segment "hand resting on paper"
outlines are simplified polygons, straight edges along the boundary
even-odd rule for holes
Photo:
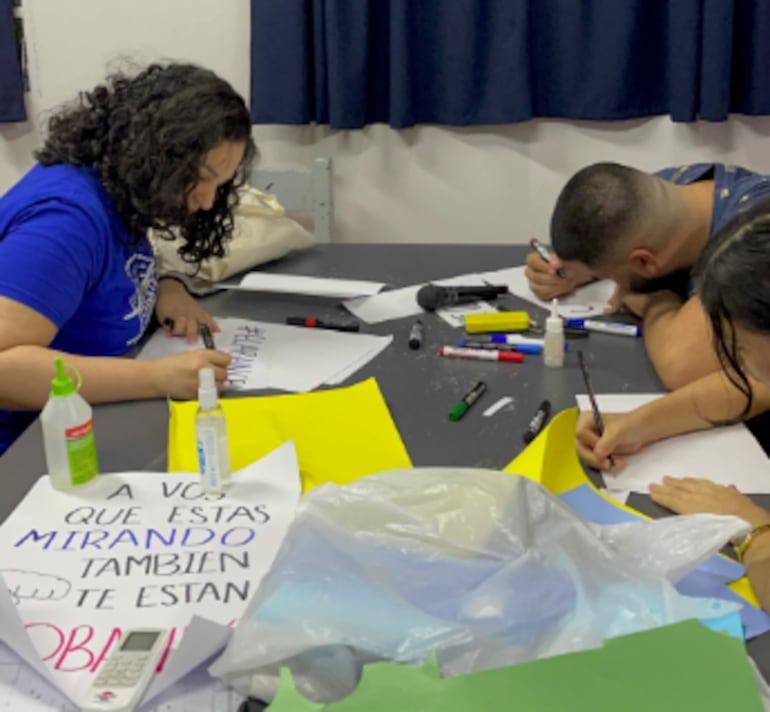
[[[525,275],[532,291],[539,299],[546,301],[570,294],[577,287],[592,281],[593,276],[584,266],[574,263],[566,265],[561,262],[556,255],[552,255],[550,262],[545,262],[539,254],[532,252],[527,256],[526,261]],[[559,269],[563,270],[564,277],[558,275]]]
[[[652,440],[645,437],[645,429],[641,420],[636,415],[638,411],[620,414],[603,414],[604,434],[600,435],[595,423],[593,413],[587,411],[579,414],[576,429],[576,449],[581,460],[591,467],[615,474],[624,468],[627,462],[624,456],[636,453]],[[609,455],[613,455],[615,467],[611,467]]]
[[[657,503],[678,514],[708,513],[722,515],[733,515],[742,518],[754,527],[770,522],[770,512],[755,504],[733,485],[725,486],[701,478],[677,478],[666,476],[661,484],[650,484],[650,496]]]
[[[215,333],[220,330],[215,320],[189,293],[182,283],[172,278],[161,278],[158,283],[156,310],[156,315],[160,323],[171,336],[186,336],[188,343],[195,343],[199,337],[199,324],[207,324]]]
[[[770,512],[755,504],[734,486],[719,485],[704,479],[663,477],[663,484],[650,484],[650,497],[658,504],[678,514],[706,513],[737,516],[749,523],[754,528],[770,523]],[[770,611],[770,531],[766,531],[753,540],[743,556],[746,573],[759,602],[764,609]]]

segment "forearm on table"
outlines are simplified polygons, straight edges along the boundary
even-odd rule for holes
[[[67,354],[39,346],[24,345],[10,348],[0,353],[0,407],[21,410],[36,410],[42,408],[49,395],[51,380],[55,373],[54,358],[60,355],[68,367],[74,367],[82,379],[81,393],[85,399],[92,403],[125,401],[163,397],[161,390],[154,382],[152,362],[118,357],[86,357]],[[74,382],[78,378],[70,372]]]
[[[648,443],[681,434],[711,428],[716,423],[741,418],[747,418],[770,409],[770,390],[762,384],[750,379],[753,396],[751,410],[744,416],[743,412],[746,405],[746,397],[728,378],[724,371],[716,371],[637,409],[635,414],[644,431],[644,441]]]
[[[712,346],[710,330],[702,315],[696,313],[692,304],[685,305],[679,297],[670,292],[653,293],[643,318],[643,336],[647,352],[659,376],[669,390],[673,390],[681,387],[718,369],[719,365]]]

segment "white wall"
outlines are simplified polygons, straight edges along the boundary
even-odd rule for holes
[[[322,127],[254,126],[264,168],[294,168],[309,164],[314,156],[329,155],[335,159],[336,239],[340,241],[419,242],[525,242],[531,234],[546,235],[549,213],[557,192],[574,170],[596,160],[615,160],[651,170],[689,160],[733,162],[770,174],[770,118],[735,118],[720,124],[675,124],[664,118],[616,123],[570,122],[543,120],[514,125],[452,129],[429,126],[396,132],[381,124],[358,131],[331,131]],[[23,0],[29,45],[32,92],[27,103],[34,121],[19,125],[0,125],[0,192],[8,188],[32,163],[31,152],[40,141],[41,114],[98,82],[117,58],[129,57],[141,62],[157,58],[184,59],[207,65],[229,80],[244,96],[248,93],[249,3],[243,0]]]

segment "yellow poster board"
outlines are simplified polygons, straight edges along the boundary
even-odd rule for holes
[[[375,379],[371,378],[350,387],[299,394],[221,399],[221,404],[226,414],[232,469],[238,470],[270,452],[290,438],[296,446],[304,492],[326,482],[345,484],[358,478],[389,469],[411,467],[410,459]],[[197,401],[170,403],[168,470],[196,472],[198,468],[194,424]]]

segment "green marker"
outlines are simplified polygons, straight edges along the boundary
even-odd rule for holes
[[[486,384],[480,381],[474,385],[472,389],[451,409],[448,416],[451,421],[457,421],[461,419],[470,408],[483,394],[486,390]]]

